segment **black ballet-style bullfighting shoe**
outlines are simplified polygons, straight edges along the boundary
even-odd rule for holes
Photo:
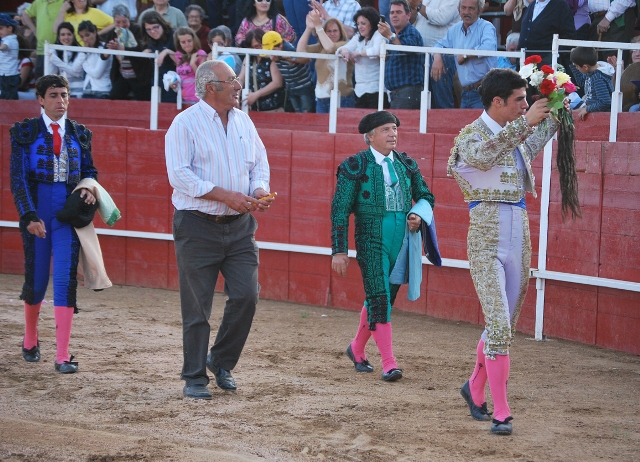
[[[212,361],[210,353],[207,357],[207,361],[206,364],[208,369],[214,374],[216,385],[220,388],[224,390],[235,391],[237,388],[235,381],[230,372],[224,369],[217,367]]]
[[[369,362],[368,360],[364,359],[360,362],[356,361],[352,350],[351,343],[346,350],[346,354],[349,359],[353,362],[355,370],[358,372],[373,372],[374,370],[373,366]]]
[[[387,382],[391,382],[396,381],[402,378],[403,374],[402,375],[402,370],[397,368],[394,368],[389,371],[382,374],[382,380]]]
[[[54,368],[56,372],[63,374],[70,374],[78,372],[78,362],[73,361],[74,356],[72,355],[68,361],[61,363],[54,362]]]
[[[472,418],[479,421],[487,421],[491,420],[491,414],[492,413],[488,412],[486,402],[479,406],[474,403],[472,398],[468,381],[463,384],[460,390],[460,393],[464,400],[467,402]]]
[[[36,362],[40,361],[40,356],[39,341],[38,344],[29,349],[24,348],[24,344],[23,342],[22,351],[22,355],[26,362]]]
[[[491,433],[498,435],[512,435],[512,425],[511,420],[514,419],[510,416],[503,421],[493,419],[491,429]]]

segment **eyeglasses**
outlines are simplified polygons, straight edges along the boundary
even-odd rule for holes
[[[150,25],[150,27],[145,27],[145,31],[148,32],[156,31],[157,30],[162,28],[162,26],[158,24],[153,24],[155,25]]]
[[[241,85],[238,77],[235,77],[235,78],[227,80],[214,80],[207,82],[210,83],[225,83],[233,86],[234,85],[237,83],[239,85]]]
[[[271,0],[255,0],[256,3],[270,3]]]

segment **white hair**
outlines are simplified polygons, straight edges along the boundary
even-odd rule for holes
[[[482,13],[483,9],[485,5],[485,0],[477,0],[478,8],[478,12],[481,13]],[[462,1],[463,0],[460,0],[459,3],[459,8],[460,8]]]
[[[206,84],[220,79],[214,69],[218,66],[222,64],[226,65],[226,63],[220,60],[204,61],[196,70],[196,96],[201,99],[203,99],[206,93]],[[222,84],[216,82],[215,86],[218,91],[222,91]]]
[[[505,47],[508,48],[510,44],[515,43],[516,47],[517,46],[519,42],[520,34],[517,32],[512,32],[507,36],[505,44]]]

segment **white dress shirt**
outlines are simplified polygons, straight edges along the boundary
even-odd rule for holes
[[[420,31],[425,47],[432,47],[435,43],[446,35],[448,29],[454,24],[461,20],[458,9],[459,5],[459,0],[423,0],[422,4],[425,6],[425,12],[427,16],[425,30],[425,32]],[[417,13],[421,16],[421,13]]]
[[[171,201],[177,210],[196,210],[213,215],[229,215],[237,213],[222,202],[207,200],[199,198],[217,186],[231,191],[240,192],[246,195],[252,195],[256,189],[261,188],[268,192],[270,171],[265,148],[252,121],[247,114],[237,109],[229,110],[226,133],[218,113],[203,100],[200,101],[176,116],[165,136],[165,153],[169,182],[174,189]]]
[[[372,147],[370,146],[371,151],[375,157],[376,163],[382,167],[384,182],[385,180],[385,184],[390,185],[392,184],[391,176],[390,176],[388,164],[384,159],[388,157],[393,163],[394,159],[394,152],[392,151],[386,156],[377,151]]]
[[[545,0],[541,1],[540,0],[536,0],[534,5],[534,9],[532,15],[532,21],[534,21],[537,17],[544,9],[549,3],[549,0]]]
[[[66,113],[57,121],[53,121],[43,110],[42,117],[49,134],[53,135],[53,130],[50,125],[55,122],[59,125],[58,132],[61,138],[61,151],[59,156],[53,156],[54,165],[53,168],[54,182],[67,182],[67,177],[68,155],[65,141],[66,125]]]
[[[635,6],[636,2],[633,0],[615,0],[611,2],[608,0],[589,0],[588,2],[590,14],[604,11],[608,11],[605,16],[607,20],[612,21],[624,13],[627,9]]]
[[[340,56],[340,50],[344,48],[348,50],[352,53],[359,54],[365,49],[367,56],[358,56],[355,60],[355,79],[356,83],[354,90],[356,96],[360,97],[366,93],[377,93],[379,88],[379,81],[380,63],[379,56],[381,44],[387,41],[377,30],[370,40],[365,43],[365,40],[360,41],[360,35],[357,31],[348,43],[337,49],[336,54]]]

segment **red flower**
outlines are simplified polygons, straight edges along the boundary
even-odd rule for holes
[[[576,91],[576,87],[572,82],[568,81],[561,87],[564,89],[565,89],[566,94],[569,94]]]
[[[539,88],[540,92],[541,93],[545,96],[549,96],[556,88],[556,86],[554,82],[550,80],[546,79],[544,79]]]
[[[551,67],[547,65],[543,65],[540,70],[544,73],[547,74],[552,74],[554,73],[554,69]]]
[[[540,56],[538,55],[531,55],[525,59],[525,65],[531,64],[532,63],[539,64],[542,60]]]

